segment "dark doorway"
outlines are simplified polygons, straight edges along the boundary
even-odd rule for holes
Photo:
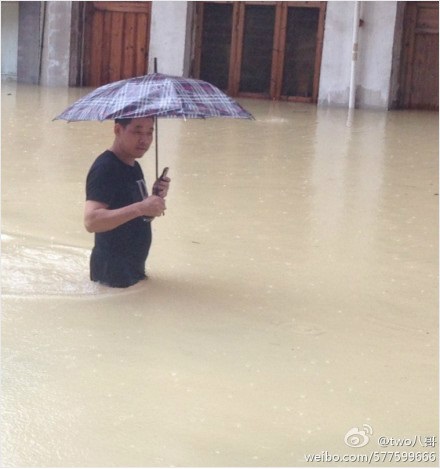
[[[399,103],[401,108],[418,109],[429,109],[438,110],[439,104],[439,11],[437,2],[419,1],[415,2],[406,2],[405,8],[403,45],[402,52],[401,83]]]
[[[252,93],[257,93],[270,97],[271,76],[274,45],[275,15],[275,5],[246,5],[244,15],[243,41],[240,72],[239,92]]]
[[[231,49],[232,31],[233,9],[233,4],[213,3],[205,5],[204,12],[204,27],[202,32],[200,70],[200,78],[213,84],[223,90],[227,90],[229,79],[229,68]]]
[[[317,102],[326,2],[277,2],[269,1],[261,2],[244,1],[240,2],[196,2],[197,21],[196,50],[194,75],[211,82],[233,95],[285,99],[296,101]]]
[[[309,98],[313,96],[313,91],[315,68],[317,41],[317,37],[316,32],[318,28],[319,20],[319,10],[310,8],[288,8],[287,19],[286,37],[284,57],[284,65],[281,94],[283,96],[297,96]]]

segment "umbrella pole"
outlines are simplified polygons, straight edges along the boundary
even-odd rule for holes
[[[154,117],[155,129],[155,162],[156,176],[156,180],[157,180],[159,176],[158,169],[159,162],[158,157],[158,120],[157,116]],[[154,73],[157,73],[157,59],[155,56],[154,61]]]
[[[155,163],[156,177],[156,181],[159,177],[158,172],[158,128],[158,121],[157,117],[154,117],[155,127]]]

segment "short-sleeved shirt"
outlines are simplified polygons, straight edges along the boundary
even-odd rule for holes
[[[127,287],[146,277],[145,272],[145,262],[147,258],[152,238],[150,221],[144,217],[138,217],[110,231],[95,234],[95,242],[90,261],[90,272],[91,280],[100,282],[115,287]],[[133,166],[124,163],[112,152],[107,150],[97,158],[91,167],[87,176],[86,189],[86,199],[107,204],[109,209],[117,209],[140,201],[148,195],[142,170],[137,161]]]

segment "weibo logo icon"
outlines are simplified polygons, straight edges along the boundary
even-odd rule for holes
[[[357,427],[354,427],[348,431],[344,438],[345,444],[351,447],[356,448],[364,447],[368,444],[370,439],[369,436],[373,434],[373,430],[371,426],[367,424],[363,424],[362,430]]]

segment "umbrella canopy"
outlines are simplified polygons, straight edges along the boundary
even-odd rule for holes
[[[189,118],[223,117],[253,119],[253,116],[232,99],[210,83],[201,80],[154,73],[148,75],[132,78],[111,83],[100,87],[77,101],[55,118],[69,121],[112,120],[119,118],[138,118],[142,117]]]

